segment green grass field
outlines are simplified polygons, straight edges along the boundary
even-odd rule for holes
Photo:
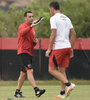
[[[59,81],[53,80],[55,81],[38,81],[36,82],[38,86],[42,89],[44,88],[46,89],[46,93],[39,98],[35,97],[33,89],[26,80],[22,88],[23,95],[27,97],[25,98],[16,98],[13,96],[16,88],[17,82],[15,81],[0,81],[0,100],[6,100],[8,98],[12,98],[12,100],[58,100],[61,98],[57,99],[56,99],[53,97],[59,94],[60,87],[59,85]],[[90,81],[86,81],[82,80],[84,81],[76,80],[71,81],[74,82],[76,85],[75,89],[73,90],[69,97],[68,97],[63,100],[90,100]]]

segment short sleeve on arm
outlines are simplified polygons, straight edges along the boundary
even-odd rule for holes
[[[70,29],[73,29],[73,26],[71,20],[70,23]]]
[[[54,18],[52,18],[51,17],[50,22],[51,29],[56,29],[56,22]]]

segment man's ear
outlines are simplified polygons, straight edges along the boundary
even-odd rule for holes
[[[25,22],[26,21],[26,17],[24,17]]]
[[[55,10],[52,6],[51,9],[53,12]]]

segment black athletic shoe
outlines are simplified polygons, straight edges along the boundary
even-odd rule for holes
[[[24,98],[26,97],[22,95],[22,92],[18,91],[20,92],[15,92],[15,95],[14,96],[18,98]]]
[[[41,90],[39,90],[34,94],[38,97],[39,97],[43,94],[45,93],[45,89]]]

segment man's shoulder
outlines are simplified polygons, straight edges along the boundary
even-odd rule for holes
[[[67,15],[63,14],[60,15],[64,17],[66,17],[69,21],[70,19]]]
[[[50,19],[50,21],[55,21],[56,17],[54,16],[53,15]]]
[[[18,26],[25,26],[25,23],[23,23]]]
[[[57,16],[55,15],[57,14],[53,15],[50,19],[53,19]]]
[[[19,25],[19,29],[21,27],[25,27],[25,23],[23,23]]]
[[[57,20],[61,14],[59,13],[57,13],[51,17],[50,20]]]

